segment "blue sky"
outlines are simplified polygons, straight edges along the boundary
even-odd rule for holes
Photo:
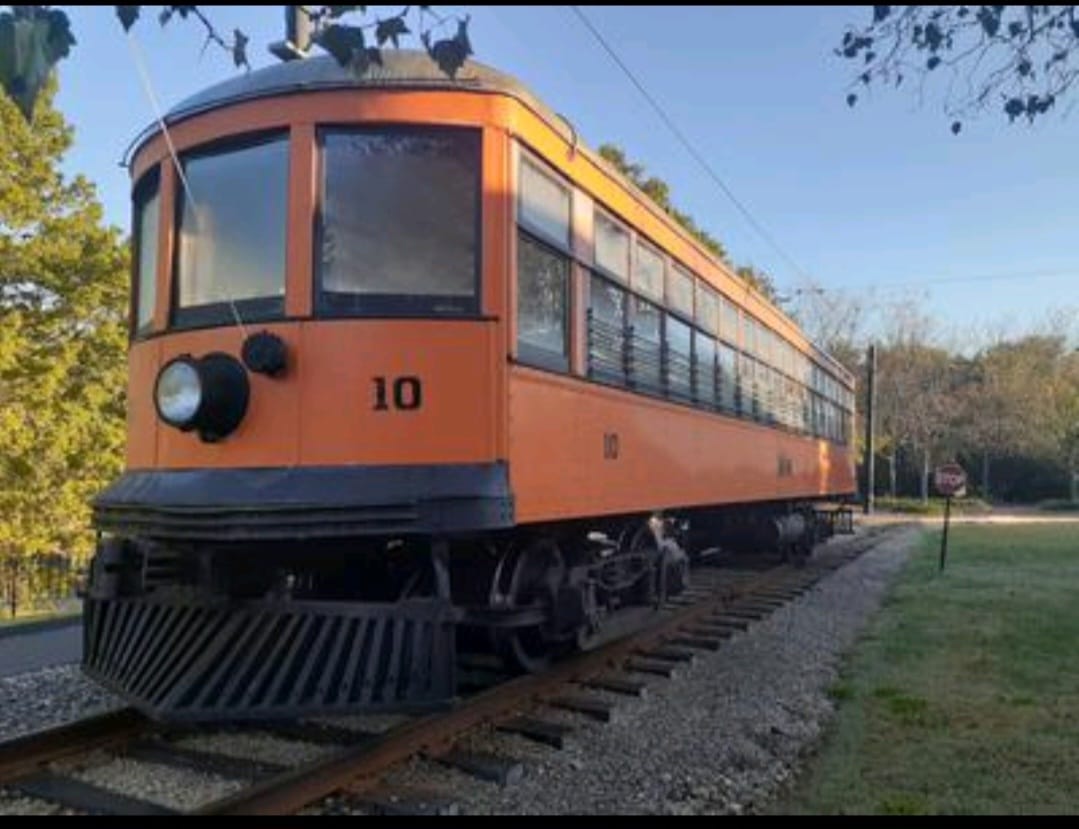
[[[825,286],[887,299],[922,295],[947,333],[993,323],[1020,332],[1042,321],[1053,308],[1079,308],[1079,115],[1064,117],[1065,107],[1029,128],[988,112],[953,138],[933,87],[921,106],[909,90],[877,90],[851,110],[843,100],[852,67],[831,54],[847,23],[864,21],[870,7],[583,7],[592,21],[733,191],[801,269]],[[783,293],[805,284],[784,258],[764,241],[694,162],[567,6],[441,7],[437,9],[472,14],[471,36],[477,59],[515,75],[572,122],[591,146],[611,140],[671,185],[674,201],[727,246],[736,262],[756,264],[772,274]],[[97,182],[109,222],[129,227],[128,180],[118,163],[131,140],[154,116],[112,7],[68,8],[79,43],[61,67],[59,106],[76,128],[76,142],[65,165]],[[157,94],[165,108],[236,71],[220,49],[202,50],[201,28],[177,19],[163,31],[156,21],[157,7],[146,7],[135,31]],[[251,37],[250,57],[256,68],[272,61],[264,47],[283,33],[282,6],[264,7],[205,7],[220,30],[240,28]],[[924,284],[1009,273],[1023,278]]]

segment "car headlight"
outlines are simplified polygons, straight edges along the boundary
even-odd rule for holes
[[[189,357],[181,357],[170,362],[163,368],[158,377],[154,395],[158,414],[167,424],[185,431],[192,429],[203,399],[202,382],[197,367]]]
[[[200,438],[208,443],[223,439],[236,429],[246,414],[250,393],[248,377],[243,365],[232,356],[222,353],[211,353],[197,360],[189,355],[184,355],[168,362],[159,373],[154,392],[154,401],[159,417],[167,424],[182,431],[198,430]]]

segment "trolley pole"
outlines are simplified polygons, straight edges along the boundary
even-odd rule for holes
[[[864,514],[868,515],[873,513],[874,505],[875,465],[875,449],[874,445],[875,423],[876,345],[871,344],[868,349],[867,361],[868,369],[866,419],[865,474],[866,479],[865,486]]]

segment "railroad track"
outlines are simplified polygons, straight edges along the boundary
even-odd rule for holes
[[[8,801],[21,798],[78,813],[117,814],[293,814],[336,794],[369,811],[425,813],[453,812],[454,803],[420,793],[380,789],[380,779],[390,768],[418,755],[503,786],[520,777],[523,765],[511,758],[466,752],[455,747],[462,736],[486,724],[560,749],[573,728],[545,717],[543,712],[558,709],[609,722],[617,705],[610,697],[643,695],[648,687],[642,678],[671,677],[699,654],[718,650],[726,639],[800,596],[820,579],[874,547],[893,528],[877,527],[821,547],[812,561],[800,569],[785,564],[761,569],[732,559],[725,566],[695,567],[691,588],[668,603],[647,629],[557,664],[544,673],[502,680],[494,673],[490,687],[470,693],[450,710],[403,718],[380,730],[363,727],[365,717],[247,725],[235,729],[171,727],[150,721],[132,709],[124,709],[0,743],[0,788]],[[137,790],[118,791],[85,771],[125,761],[151,764],[228,782],[195,802],[166,807]],[[229,739],[249,740],[274,740],[294,757],[310,756],[293,764],[228,748]]]

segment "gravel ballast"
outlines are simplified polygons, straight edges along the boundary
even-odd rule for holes
[[[69,722],[124,706],[121,700],[84,677],[78,665],[63,665],[0,679],[0,740],[7,740],[22,735]]]
[[[587,813],[734,814],[761,811],[796,771],[799,762],[818,742],[835,708],[827,689],[836,681],[841,660],[879,605],[894,575],[905,562],[921,532],[916,528],[894,530],[876,548],[819,582],[813,590],[727,641],[717,653],[703,653],[674,680],[651,680],[651,692],[643,699],[621,698],[614,723],[600,725],[580,716],[544,708],[543,718],[572,723],[579,728],[562,751],[547,750],[522,738],[490,732],[469,738],[468,747],[515,757],[527,762],[522,782],[505,788],[482,783],[426,761],[416,761],[393,773],[387,781],[390,785],[439,791],[457,797],[463,813],[542,814]]]

